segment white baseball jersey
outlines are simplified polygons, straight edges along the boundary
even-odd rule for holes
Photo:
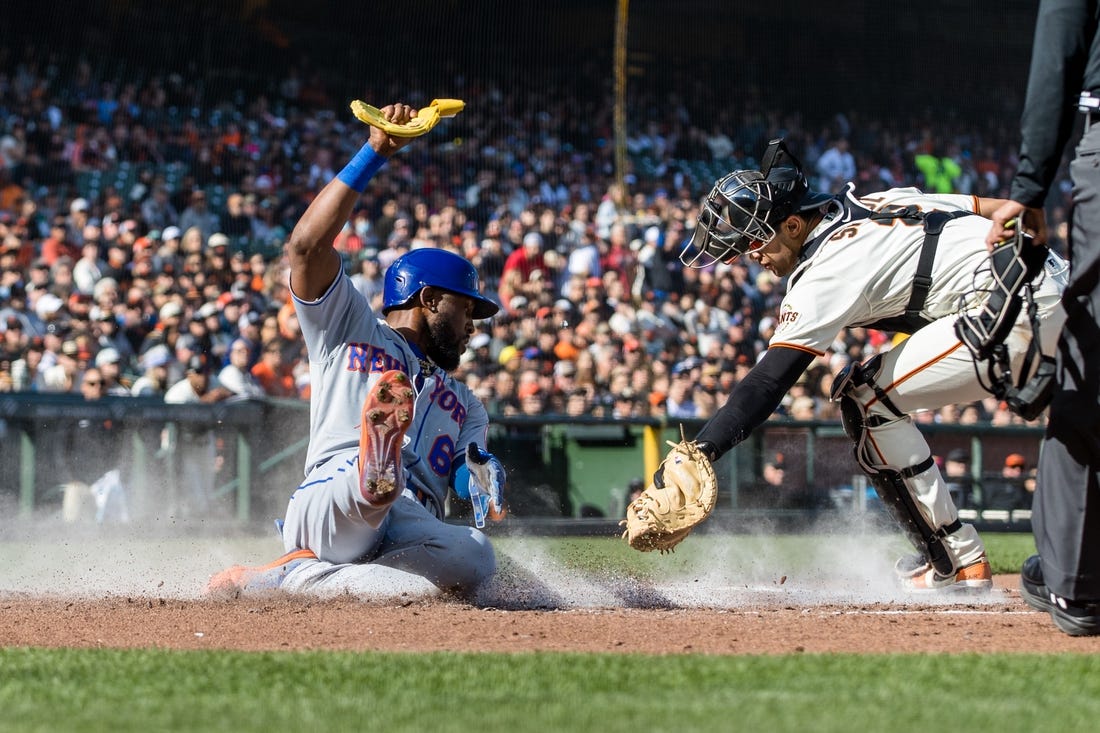
[[[831,233],[791,275],[770,346],[782,345],[822,355],[844,327],[869,325],[886,318],[903,315],[910,297],[925,234],[920,220],[853,218],[851,209],[845,206],[843,212],[833,211],[810,235],[811,240],[832,229]],[[989,256],[984,240],[990,226],[989,220],[979,216],[963,216],[944,225],[930,275],[932,283],[921,314],[931,321],[960,311],[959,295],[989,283],[989,277],[975,281],[975,273]],[[876,212],[911,206],[921,211],[976,211],[977,201],[972,195],[926,194],[914,188],[900,188],[857,198],[847,195],[858,205]]]
[[[928,459],[931,450],[916,424],[900,415],[976,400],[988,395],[977,378],[973,356],[953,332],[957,314],[962,308],[959,298],[991,283],[985,239],[992,222],[973,214],[950,220],[942,228],[929,275],[931,283],[920,315],[929,322],[882,357],[873,385],[859,385],[847,393],[863,414],[876,417],[859,426],[868,438],[859,442],[861,467],[902,472],[928,466],[904,478],[904,485],[930,528],[953,527],[959,515],[937,465]],[[871,218],[866,214],[917,206],[919,211],[976,211],[977,201],[968,195],[927,195],[908,187],[861,197],[834,204],[829,216],[810,234],[809,254],[791,275],[770,347],[783,346],[821,356],[844,327],[869,325],[904,315],[909,305],[926,234],[922,221],[914,218]],[[1065,281],[1065,262],[1050,253],[1035,295],[1044,353],[1051,354],[1065,317],[1059,301]],[[957,569],[979,561],[986,551],[973,525],[961,524],[942,539]],[[1019,369],[1033,335],[1025,314],[1021,314],[1005,342],[1014,371]]]
[[[346,275],[340,274],[324,296],[315,301],[294,300],[309,358],[311,387],[310,414],[310,438],[305,467],[306,474],[338,454],[359,449],[361,409],[368,392],[383,372],[396,369],[409,375],[417,393],[412,424],[406,434],[403,457],[408,489],[429,494],[434,502],[433,512],[440,513],[447,492],[453,461],[472,441],[485,446],[488,421],[486,409],[467,387],[437,367],[426,373],[413,349],[402,336],[371,310],[366,299],[356,290]]]

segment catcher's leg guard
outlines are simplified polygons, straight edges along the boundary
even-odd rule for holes
[[[936,522],[930,519],[928,510],[914,499],[921,494],[913,484],[932,472],[938,472],[926,444],[921,440],[921,446],[909,445],[911,455],[922,449],[925,455],[904,466],[893,465],[886,461],[875,440],[875,433],[886,429],[893,423],[909,420],[908,415],[898,412],[881,388],[873,381],[881,365],[880,357],[875,357],[866,366],[856,362],[841,372],[836,379],[831,397],[840,403],[843,427],[855,444],[854,451],[855,458],[894,519],[899,523],[913,545],[941,575],[952,575],[956,570],[956,561],[944,542],[944,538],[963,528],[952,508],[950,521]],[[865,407],[870,402],[878,409],[873,411]]]

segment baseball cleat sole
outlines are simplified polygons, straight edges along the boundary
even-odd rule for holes
[[[391,503],[405,487],[401,451],[405,433],[411,424],[415,398],[415,392],[407,375],[397,370],[392,370],[382,374],[364,401],[360,426],[361,434],[359,454],[361,496],[369,505],[378,506]]]

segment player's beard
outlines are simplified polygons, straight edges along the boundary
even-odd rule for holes
[[[426,352],[431,361],[447,372],[452,372],[460,365],[461,347],[463,340],[462,335],[458,334],[449,321],[441,318],[427,320],[430,339]]]

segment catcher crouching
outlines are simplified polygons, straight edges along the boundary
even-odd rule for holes
[[[955,328],[960,312],[979,313],[1001,271],[985,244],[990,214],[1005,202],[1000,199],[893,189],[857,198],[853,184],[836,196],[810,189],[799,162],[779,139],[766,149],[760,170],[736,170],[719,180],[702,204],[697,226],[679,258],[686,267],[703,268],[745,257],[787,282],[778,324],[765,352],[689,444],[675,447],[656,474],[653,487],[628,509],[627,538],[638,549],[671,549],[711,509],[713,498],[710,466],[766,421],[811,362],[829,352],[837,333],[850,325],[911,334],[889,350],[849,364],[834,377],[830,399],[839,403],[843,427],[853,443],[854,458],[916,551],[895,563],[895,574],[902,587],[915,591],[989,592],[993,578],[983,542],[974,526],[962,522],[928,444],[911,417],[913,413],[981,399],[987,392],[977,370],[984,362],[960,344]],[[1006,364],[1023,367],[1032,346],[1051,354],[1066,315],[1060,304],[1066,265],[1054,253],[1046,253],[1025,310],[1006,317]]]

